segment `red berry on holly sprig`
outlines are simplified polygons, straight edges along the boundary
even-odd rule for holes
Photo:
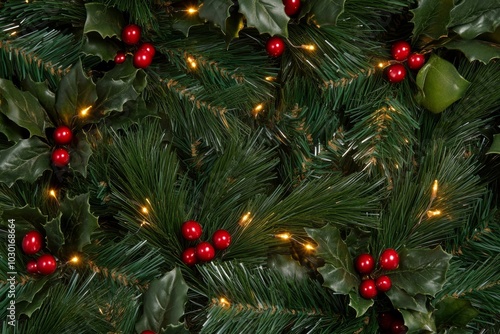
[[[196,246],[196,255],[199,260],[207,262],[207,261],[211,261],[215,256],[215,250],[213,246],[210,243],[206,242],[202,242]]]
[[[38,261],[33,260],[29,260],[26,265],[26,269],[28,273],[33,274],[34,274],[38,273],[37,262]]]
[[[191,220],[187,220],[189,221],[184,222],[182,226],[181,227],[181,232],[184,238],[189,241],[193,241],[196,240],[201,237],[202,233],[202,227],[197,221]]]
[[[145,330],[140,333],[142,334],[156,334],[154,331],[150,330]]]
[[[215,248],[219,250],[222,250],[228,248],[231,242],[231,236],[228,231],[221,229],[216,231],[213,235],[212,241]]]
[[[191,266],[196,265],[194,264],[198,263],[198,259],[196,254],[196,250],[194,247],[190,247],[190,248],[185,249],[183,253],[182,254],[182,260],[186,265]]]
[[[43,238],[42,234],[35,230],[33,230],[25,234],[22,241],[22,248],[24,253],[28,255],[32,255],[35,254],[41,250],[43,246]]]
[[[421,54],[416,53],[412,53],[408,58],[407,63],[408,63],[408,67],[413,70],[419,70],[425,63],[425,56]]]
[[[125,62],[126,60],[126,56],[125,52],[121,51],[118,51],[115,56],[114,58],[114,62],[117,64],[121,64]]]
[[[379,261],[380,267],[385,270],[394,270],[398,268],[399,264],[399,255],[396,250],[390,248],[385,250],[384,250],[380,256]]]
[[[279,36],[274,36],[269,39],[266,44],[266,50],[269,56],[274,57],[278,57],[282,55],[285,49],[285,44],[282,38],[278,37]]]
[[[389,66],[387,70],[387,74],[388,80],[392,83],[397,83],[403,81],[406,75],[406,71],[405,67],[401,64],[394,64]]]
[[[122,31],[122,41],[126,44],[130,45],[134,45],[138,43],[141,37],[141,28],[138,26],[134,24],[130,24],[126,26],[125,26]]]
[[[392,282],[389,276],[383,275],[382,275],[375,280],[376,287],[378,291],[385,292],[389,291],[392,286]]]
[[[134,54],[133,59],[133,63],[134,67],[142,69],[146,68],[152,63],[153,57],[151,53],[145,49],[138,49]]]
[[[372,279],[367,279],[362,281],[359,287],[359,292],[362,297],[366,299],[372,299],[376,297],[378,292],[376,288],[375,281]]]
[[[391,52],[392,58],[398,61],[403,61],[408,58],[409,55],[411,51],[411,46],[405,41],[398,41],[392,45]]]
[[[55,257],[50,254],[42,254],[37,260],[37,268],[39,273],[43,275],[49,275],[55,272],[57,268],[57,263]]]
[[[70,128],[64,125],[60,125],[62,126],[57,127],[54,132],[53,134],[53,138],[56,144],[63,145],[69,144],[72,140],[73,136],[72,132]]]
[[[400,319],[395,319],[391,325],[390,332],[392,334],[406,334],[408,330],[408,327],[404,325],[404,321]]]
[[[293,16],[298,13],[301,5],[301,1],[299,0],[283,0],[284,8],[286,15],[290,17]]]
[[[154,57],[156,50],[152,43],[148,43],[146,42],[141,45],[138,50],[145,50],[152,56],[150,57]]]
[[[59,167],[63,167],[67,165],[70,161],[70,157],[69,153],[66,149],[62,148],[57,148],[52,152],[51,159],[54,166]]]
[[[358,256],[355,261],[355,267],[358,273],[362,274],[370,274],[373,270],[375,266],[375,260],[370,254],[364,253]]]

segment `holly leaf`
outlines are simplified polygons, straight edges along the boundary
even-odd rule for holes
[[[9,219],[14,219],[16,223],[16,239],[20,242],[26,233],[34,229],[40,230],[47,221],[48,217],[41,212],[39,208],[31,207],[27,205],[21,207],[17,207],[9,209],[5,209],[2,214],[3,221],[7,221]]]
[[[428,62],[422,67],[417,75],[416,81],[419,91],[417,99],[422,106],[434,113],[439,113],[443,111],[452,104],[458,100],[464,95],[470,84],[467,80],[462,77],[451,63],[433,54],[432,54]]]
[[[288,37],[288,24],[289,18],[285,13],[283,4],[281,1],[269,0],[239,0],[239,12],[245,16],[248,26],[255,27],[261,34],[268,33],[272,36],[277,35]]]
[[[455,326],[458,327],[466,327],[469,322],[476,317],[479,313],[471,304],[469,300],[455,298],[451,297],[447,297],[436,304],[436,310],[434,314],[437,328]]]
[[[477,40],[454,40],[443,45],[443,46],[449,49],[455,49],[460,51],[471,61],[477,60],[485,64],[489,62],[493,59],[500,58],[500,45],[495,43],[485,41]]]
[[[244,17],[241,13],[237,13],[235,14],[230,16],[226,21],[226,27],[225,34],[224,38],[226,43],[226,46],[229,46],[229,44],[233,39],[238,38],[239,38],[239,33],[244,27]]]
[[[140,121],[147,117],[152,117],[160,119],[159,115],[158,117],[157,107],[153,105],[146,106],[146,104],[140,96],[137,100],[133,101],[128,101],[124,106],[124,111],[110,115],[106,120],[113,124],[113,129],[126,129],[131,125],[136,124]]]
[[[491,145],[489,150],[485,153],[488,154],[500,154],[500,134],[497,134],[493,135],[493,140],[492,145]]]
[[[85,177],[87,176],[87,168],[90,156],[92,155],[92,148],[90,144],[87,139],[87,135],[82,131],[76,135],[77,142],[76,149],[71,150],[70,154],[71,164],[71,168]]]
[[[123,111],[123,105],[128,101],[135,100],[144,89],[147,83],[145,71],[134,67],[130,58],[127,61],[119,66],[115,66],[112,70],[107,72],[102,79],[98,81],[96,86],[98,98],[94,108],[101,111],[105,114],[111,111]]]
[[[162,277],[151,282],[148,291],[144,294],[143,311],[143,315],[135,326],[137,333],[147,329],[159,332],[161,328],[165,328],[169,325],[180,326],[179,319],[184,315],[184,305],[187,300],[187,295],[188,287],[183,278],[180,269],[176,267],[172,271],[168,272]]]
[[[96,33],[92,32],[84,36],[84,40],[82,48],[82,52],[88,55],[94,55],[105,61],[113,60],[117,52],[121,49],[112,39],[108,38],[103,38]]]
[[[315,24],[320,26],[329,25],[336,25],[338,17],[344,12],[344,8],[345,0],[310,0],[310,8],[309,12],[312,17],[311,17]]]
[[[24,314],[29,318],[35,311],[39,309],[49,294],[50,289],[45,288],[46,284],[49,280],[49,277],[45,276],[30,283],[25,286],[23,293],[19,295],[16,299],[16,309],[20,314]]]
[[[450,11],[451,20],[448,27],[453,27],[453,30],[459,34],[463,38],[472,39],[485,32],[493,32],[500,24],[500,2],[497,0],[490,0],[472,1],[462,1]]]
[[[409,295],[406,291],[397,287],[398,286],[393,286],[390,290],[385,293],[391,301],[394,308],[399,309],[406,309],[413,310],[419,312],[428,312],[426,304],[427,300],[427,297],[421,294],[418,294],[414,296]]]
[[[63,124],[71,124],[72,119],[78,111],[93,105],[97,98],[96,87],[92,80],[84,74],[81,62],[79,61],[61,81],[56,96],[56,110]]]
[[[230,15],[229,10],[232,5],[233,7],[233,0],[205,0],[200,8],[198,12],[200,17],[214,23],[221,28],[224,33],[226,32],[226,20]]]
[[[413,296],[420,294],[433,296],[441,290],[446,278],[446,275],[452,255],[445,252],[439,246],[433,249],[403,249],[400,253],[400,264],[397,270],[389,272],[393,285],[404,290],[409,294]]]
[[[323,286],[327,287],[338,293],[349,294],[351,290],[359,285],[359,278],[355,271],[353,263],[347,246],[340,236],[340,231],[336,228],[326,224],[322,229],[305,229],[308,235],[318,244],[317,255],[325,260],[325,265],[318,269],[324,280]]]
[[[349,294],[350,299],[349,304],[356,312],[356,317],[359,317],[365,314],[368,310],[374,303],[374,299],[366,299],[360,296],[358,291],[357,289],[354,291],[350,291]]]
[[[4,134],[10,142],[11,141],[16,142],[22,139],[23,137],[23,128],[20,127],[9,119],[4,114],[0,113],[0,132]]]
[[[422,333],[420,332],[428,333],[428,332],[432,333],[436,333],[436,328],[432,314],[432,312],[419,312],[408,310],[402,309],[398,311],[400,311],[403,316],[404,320],[404,324],[408,327],[408,333]]]
[[[77,251],[81,251],[83,247],[91,242],[90,237],[93,231],[99,227],[97,217],[90,212],[89,197],[89,193],[76,196],[73,198],[66,197],[61,203],[60,208],[62,215],[61,219],[66,225],[71,227],[71,244],[76,246]]]
[[[115,8],[106,6],[103,4],[94,2],[85,4],[87,15],[84,27],[84,34],[91,32],[97,32],[102,38],[118,36],[120,37],[124,23],[122,14]]]
[[[61,221],[62,213],[59,213],[59,215],[48,222],[44,226],[45,231],[46,235],[47,247],[52,253],[56,253],[62,246],[65,242],[65,238],[61,228]]]
[[[43,142],[37,137],[32,137],[30,138],[21,140],[11,147],[0,152],[0,182],[6,183],[10,187],[18,180],[23,180],[32,183],[47,170],[50,170],[50,146]]]
[[[52,125],[50,121],[47,118],[44,110],[36,98],[28,92],[24,92],[18,89],[10,80],[0,79],[0,111],[12,121],[19,126],[26,129],[30,132],[30,137],[34,135],[45,138],[45,128]]]
[[[205,24],[205,21],[201,19],[198,15],[191,15],[193,16],[189,16],[177,19],[173,24],[172,28],[181,32],[187,37],[189,36],[189,31],[193,26],[197,26]]]
[[[460,328],[452,327],[450,328],[445,330],[444,333],[445,334],[473,334],[473,331]]]
[[[278,254],[271,256],[268,260],[268,268],[273,269],[281,273],[285,277],[295,281],[302,281],[308,278],[306,269],[302,266],[290,256]]]
[[[448,30],[447,26],[450,21],[450,12],[454,5],[452,0],[444,0],[440,1],[430,0],[418,0],[418,7],[412,10],[413,16],[411,21],[414,25],[413,32],[413,37],[415,41],[419,36],[423,34],[430,37],[435,40],[448,35]]]
[[[55,109],[55,94],[49,88],[47,82],[34,82],[31,78],[27,77],[21,83],[23,89],[31,93],[38,101],[48,114],[53,120],[57,119]]]
[[[190,334],[190,332],[188,331],[183,323],[182,323],[178,325],[169,325],[164,329],[162,330],[162,334]]]

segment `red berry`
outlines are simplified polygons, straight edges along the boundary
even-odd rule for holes
[[[213,247],[210,243],[206,242],[202,242],[196,246],[196,255],[199,260],[204,261],[209,261],[213,259],[215,255],[215,251]]]
[[[390,66],[389,67],[387,71],[388,80],[392,83],[396,83],[400,82],[404,79],[406,75],[406,71],[405,67],[401,64],[394,64]]]
[[[215,232],[212,239],[214,247],[219,250],[222,250],[228,248],[231,242],[231,236],[228,231],[221,229]]]
[[[385,270],[393,270],[398,268],[399,264],[399,256],[396,250],[390,248],[385,250],[384,250],[381,255],[379,260],[380,264],[380,267]]]
[[[141,37],[141,28],[138,26],[134,24],[130,24],[126,26],[125,26],[122,31],[122,38],[123,42],[129,45],[133,45],[138,43]]]
[[[391,52],[393,59],[400,61],[407,59],[411,51],[411,47],[407,42],[403,41],[398,41],[392,45]]]
[[[408,67],[413,70],[417,70],[421,68],[425,63],[425,56],[421,54],[416,53],[412,53],[408,58],[407,63],[408,61]]]
[[[61,145],[65,145],[70,143],[73,137],[73,136],[72,132],[70,128],[64,125],[63,125],[56,128],[53,134],[53,136],[55,143]]]
[[[269,56],[273,57],[277,57],[283,54],[283,53],[285,49],[285,44],[282,38],[275,36],[270,38],[267,42],[266,46],[266,50]]]
[[[153,58],[150,52],[149,52],[145,49],[138,49],[134,54],[133,61],[133,65],[137,68],[139,68],[143,69],[148,67],[151,63],[153,59]]]
[[[378,322],[380,329],[385,330],[390,330],[393,322],[394,322],[395,319],[391,312],[385,312],[384,313],[380,313],[378,316]]]
[[[22,248],[25,254],[30,255],[36,254],[36,253],[40,251],[43,245],[43,236],[38,231],[34,230],[29,232],[23,237],[22,244]]]
[[[391,326],[390,330],[391,334],[405,334],[408,330],[408,329],[404,324],[403,320],[397,319],[391,324]]]
[[[149,330],[145,330],[140,333],[142,334],[157,334],[153,331]]]
[[[56,167],[63,167],[67,165],[70,161],[70,157],[68,151],[62,148],[58,148],[53,151],[53,152],[51,156],[51,159],[53,163]]]
[[[55,258],[52,255],[48,254],[43,254],[38,258],[37,263],[37,268],[39,273],[43,275],[49,275],[55,272],[57,267],[57,263]]]
[[[193,220],[189,220],[182,224],[181,231],[182,234],[185,239],[190,241],[197,240],[202,234],[202,229],[201,225],[197,222]]]
[[[355,266],[358,273],[363,274],[370,274],[373,270],[375,266],[375,260],[370,254],[364,253],[358,256],[355,261]]]
[[[191,266],[192,266],[198,262],[198,260],[196,254],[196,250],[194,247],[190,247],[190,248],[185,249],[183,253],[182,254],[182,260],[186,265]]]
[[[378,277],[375,282],[376,286],[378,291],[385,292],[389,291],[392,286],[392,282],[390,278],[388,276],[384,275],[379,277]]]
[[[146,50],[149,54],[150,52],[151,57],[154,57],[156,50],[155,52],[155,47],[150,43],[143,43],[139,48],[139,50]]]
[[[375,281],[371,279],[367,279],[362,281],[359,287],[359,292],[362,297],[366,299],[372,299],[376,297],[378,292],[376,288]]]
[[[290,17],[298,13],[299,9],[300,9],[301,1],[299,0],[283,0],[284,8],[286,15]]]
[[[126,54],[122,51],[118,51],[114,58],[114,62],[117,64],[121,64],[125,62],[126,58]]]
[[[34,260],[29,260],[26,265],[27,272],[31,274],[35,274],[38,273],[37,262]]]

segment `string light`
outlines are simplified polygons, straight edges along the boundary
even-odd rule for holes
[[[428,218],[441,215],[441,211],[439,210],[428,210],[427,212],[427,216],[430,217]]]
[[[77,256],[73,256],[70,261],[70,262],[74,264],[78,264],[80,261],[79,257]]]
[[[438,189],[438,180],[436,179],[433,184],[432,190],[432,194],[431,198],[436,198]]]
[[[148,207],[143,206],[141,210],[143,212],[141,213],[148,214],[149,212],[147,208]]]
[[[264,106],[262,103],[260,104],[259,104],[252,110],[252,114],[254,117],[258,117],[256,116],[263,110]]]
[[[385,63],[381,62],[378,64],[379,69],[380,68],[384,68],[385,67]]]
[[[141,222],[140,228],[141,227],[148,225],[149,225],[149,222],[148,222],[144,220]]]
[[[278,234],[275,236],[283,240],[289,240],[291,237],[292,236],[288,233],[280,233],[282,234]]]
[[[55,198],[56,200],[57,198],[57,194],[55,190],[54,189],[50,189],[52,190],[49,190],[49,194],[50,196]]]
[[[276,78],[271,76],[269,76],[265,77],[266,82],[267,81],[270,81],[271,82],[276,80]]]
[[[187,61],[191,67],[191,68],[195,69],[197,66],[197,64],[195,60],[190,56],[187,59]]]
[[[225,308],[229,308],[231,305],[231,304],[226,298],[222,297],[220,298],[219,299],[219,303],[221,307]]]
[[[15,36],[17,33],[17,31],[13,31],[10,35],[11,36]]]
[[[309,251],[314,250],[315,248],[314,246],[308,243],[304,245],[304,248]]]
[[[314,45],[310,44],[308,45],[301,45],[301,48],[309,51],[313,51],[317,48]]]
[[[191,7],[186,10],[188,14],[192,15],[198,12],[198,9],[193,7]]]
[[[239,222],[240,227],[241,226],[245,226],[248,225],[251,221],[250,214],[251,216],[251,212],[248,212],[242,216]]]
[[[80,117],[84,117],[88,116],[88,113],[92,107],[93,106],[89,106],[85,108],[79,111],[81,112],[79,113]]]

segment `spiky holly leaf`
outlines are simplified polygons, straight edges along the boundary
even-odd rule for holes
[[[427,297],[421,294],[418,294],[414,296],[410,295],[405,291],[401,289],[394,285],[390,290],[386,292],[387,297],[391,300],[392,305],[397,309],[405,309],[412,310],[420,312],[427,312],[427,307],[426,305],[427,301]]]
[[[113,60],[117,52],[120,48],[112,39],[108,38],[103,38],[96,33],[92,32],[84,35],[83,41],[82,52],[88,55],[93,55],[97,56],[103,60],[108,61]]]
[[[302,281],[308,279],[307,273],[306,269],[302,266],[290,256],[276,254],[269,257],[268,262],[268,268],[276,270],[281,273],[285,277],[291,279],[295,281]]]
[[[62,213],[59,213],[59,215],[48,222],[44,225],[45,233],[46,233],[47,247],[52,253],[56,253],[65,243],[65,239],[64,234],[61,228],[61,221]]]
[[[189,32],[192,27],[201,25],[205,24],[205,21],[201,19],[198,15],[191,15],[193,16],[189,16],[176,19],[172,26],[172,28],[181,32],[187,37],[189,36]]]
[[[349,306],[351,306],[356,312],[356,317],[358,317],[363,316],[374,303],[374,299],[366,299],[362,297],[359,295],[359,291],[357,289],[350,292],[349,293],[350,300],[349,301]]]
[[[255,27],[261,34],[268,33],[272,36],[277,35],[288,37],[288,24],[289,18],[285,13],[283,4],[281,1],[271,0],[239,0],[239,12],[245,16],[248,26]]]
[[[398,269],[389,272],[393,285],[408,292],[411,296],[415,296],[419,294],[433,296],[441,290],[446,279],[446,275],[452,255],[445,252],[439,246],[433,249],[404,249],[399,253],[400,259],[400,264]]]
[[[41,230],[42,226],[47,222],[48,216],[42,213],[39,208],[32,207],[25,205],[26,206],[7,209],[3,210],[2,217],[5,222],[9,219],[14,219],[16,223],[16,238],[19,242],[24,237],[25,233],[34,229]]]
[[[6,116],[17,125],[28,130],[31,136],[37,136],[45,138],[45,129],[49,126],[53,126],[47,117],[45,111],[36,98],[31,93],[22,91],[15,86],[12,81],[4,79],[0,79],[0,112]]]
[[[27,316],[29,318],[34,312],[40,308],[45,300],[49,294],[50,290],[46,286],[47,282],[49,281],[49,277],[45,276],[30,283],[25,286],[23,293],[19,295],[16,299],[16,311]]]
[[[70,154],[71,164],[71,168],[85,177],[86,177],[87,173],[88,162],[93,151],[91,146],[87,139],[87,135],[81,130],[76,136],[77,144],[75,149],[71,150]]]
[[[418,0],[418,7],[412,10],[413,16],[411,21],[414,25],[413,32],[413,37],[416,41],[420,35],[425,35],[430,37],[435,40],[448,35],[448,30],[447,26],[450,21],[450,12],[453,7],[453,0],[444,0],[440,1],[430,0]]]
[[[81,251],[83,247],[91,242],[91,235],[99,226],[97,217],[90,212],[89,197],[89,193],[76,196],[73,198],[66,197],[61,203],[60,208],[62,215],[61,219],[66,227],[70,226],[70,240],[69,244],[74,245],[77,251]]]
[[[124,25],[123,15],[119,11],[113,7],[106,6],[100,3],[93,2],[85,4],[87,15],[84,27],[84,34],[91,32],[97,32],[102,38],[118,36],[121,36],[121,32]]]
[[[492,60],[500,58],[500,45],[495,43],[478,40],[452,40],[452,41],[443,45],[445,47],[449,49],[455,49],[460,51],[471,61],[477,60],[485,64],[486,64]]]
[[[234,39],[239,37],[239,33],[244,27],[244,16],[240,13],[236,13],[232,15],[226,20],[225,41],[227,46],[229,46],[229,43]]]
[[[214,23],[221,28],[224,33],[226,32],[226,20],[230,15],[229,10],[232,5],[233,7],[233,0],[205,0],[198,12],[200,17]]]
[[[90,78],[86,76],[83,70],[80,60],[62,80],[61,80],[59,88],[56,94],[56,103],[55,105],[57,113],[63,124],[70,125],[74,116],[81,110],[93,105],[97,99],[96,86]]]
[[[493,140],[492,144],[486,154],[500,154],[500,134],[496,134],[493,136]]]
[[[404,324],[408,327],[408,333],[436,333],[436,327],[432,313],[433,312],[420,312],[402,309],[400,311],[403,316],[404,320]]]
[[[459,327],[465,327],[470,321],[476,317],[480,313],[471,305],[470,301],[451,297],[447,297],[436,304],[436,309],[435,314],[436,324],[438,328],[454,326]]]
[[[165,334],[189,334],[190,332],[185,326],[182,322],[181,324],[177,325],[169,325],[160,333]]]
[[[148,291],[144,294],[143,311],[142,316],[135,326],[137,333],[147,329],[159,332],[161,328],[165,328],[169,325],[177,326],[181,325],[179,320],[184,314],[184,306],[187,300],[187,295],[188,287],[183,278],[180,269],[176,267],[172,271],[168,272],[162,277],[151,282]]]
[[[320,26],[329,25],[336,25],[338,17],[344,12],[344,8],[345,0],[312,0],[306,3],[304,10],[301,10],[301,13],[308,11],[314,23]]]
[[[359,285],[360,281],[355,271],[352,259],[347,246],[340,236],[340,231],[336,228],[330,225],[326,225],[320,229],[305,229],[308,235],[318,244],[317,255],[325,260],[325,265],[318,269],[324,280],[323,286],[327,287],[338,293],[349,294],[351,290]]]
[[[31,183],[35,181],[47,170],[50,170],[50,154],[51,154],[49,145],[43,142],[37,137],[33,137],[21,140],[11,147],[0,152],[0,181],[6,184],[10,187],[18,180],[23,180]]]
[[[480,1],[463,1],[457,4],[450,13],[451,20],[448,26],[450,27],[462,37],[466,39],[472,39],[483,33],[492,32],[500,25],[500,2],[497,0],[482,0]]]
[[[9,119],[4,114],[0,113],[0,133],[2,133],[6,136],[9,141],[16,142],[22,139],[23,137],[23,128],[20,127],[15,123]]]
[[[23,89],[31,93],[38,101],[52,120],[56,120],[55,101],[55,93],[50,90],[47,82],[36,82],[27,77],[21,83]]]

